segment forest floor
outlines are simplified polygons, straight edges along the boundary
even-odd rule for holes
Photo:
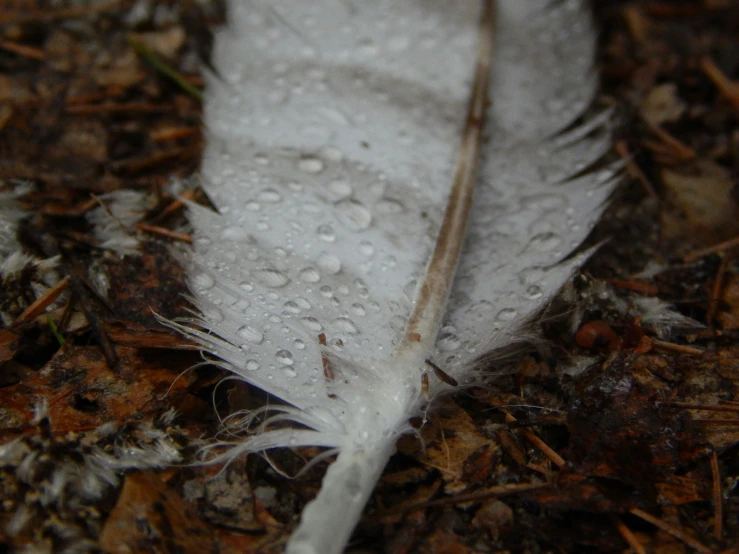
[[[213,29],[225,16],[215,2],[127,0],[84,3],[0,0],[0,258],[0,316],[0,552],[279,553],[303,506],[318,491],[325,461],[292,480],[316,451],[305,448],[246,458],[225,468],[189,465],[219,433],[219,416],[263,403],[263,394],[233,380],[217,386],[224,374],[182,346],[184,340],[159,324],[153,312],[168,317],[187,316],[186,282],[170,246],[189,242],[180,194],[205,203],[196,178],[203,142],[200,93]],[[675,1],[593,1],[601,37],[598,66],[602,75],[601,102],[616,108],[614,157],[624,159],[626,178],[589,242],[607,241],[562,296],[563,315],[543,324],[550,348],[521,358],[513,367],[497,368],[489,386],[440,401],[421,430],[425,446],[414,436],[402,439],[351,542],[351,552],[422,553],[513,552],[739,552],[739,71],[739,2],[727,0]],[[111,252],[93,226],[101,218],[128,225],[108,214],[108,193],[118,190],[137,191],[147,210],[128,231],[140,253],[124,256]],[[7,261],[18,243],[35,259]],[[57,256],[56,267],[41,261]]]

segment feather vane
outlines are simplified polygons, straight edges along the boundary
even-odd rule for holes
[[[229,25],[217,35],[213,61],[221,77],[209,77],[205,118],[209,135],[202,171],[205,188],[218,212],[191,204],[190,217],[195,233],[189,281],[200,316],[176,326],[217,357],[219,364],[287,403],[273,408],[269,421],[298,423],[248,437],[225,457],[282,446],[322,446],[339,454],[328,470],[319,496],[307,506],[287,548],[290,553],[337,553],[343,548],[398,438],[427,404],[424,377],[437,364],[449,378],[431,378],[431,397],[458,382],[473,383],[482,364],[526,334],[531,318],[543,308],[589,253],[568,257],[591,230],[617,180],[618,167],[584,171],[610,149],[607,112],[575,124],[591,103],[597,82],[592,67],[594,32],[581,0],[353,1],[231,0]]]

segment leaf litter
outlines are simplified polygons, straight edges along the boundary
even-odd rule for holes
[[[731,23],[739,18],[735,2],[599,2],[596,11],[602,30],[603,93],[617,100],[628,115],[619,131],[634,179],[623,187],[592,240],[609,239],[557,306],[564,314],[545,323],[549,347],[507,367],[490,368],[489,387],[459,394],[418,424],[422,441],[404,439],[356,533],[352,548],[391,552],[454,552],[545,549],[623,551],[631,534],[644,549],[689,548],[719,551],[737,541],[739,411],[735,237],[737,153],[733,53],[737,46]],[[185,314],[185,283],[165,235],[126,229],[142,245],[135,259],[104,249],[84,214],[95,208],[90,198],[120,189],[144,192],[153,204],[139,222],[186,233],[175,190],[168,187],[172,174],[188,180],[198,166],[200,105],[185,90],[135,55],[128,38],[142,33],[183,80],[199,87],[197,55],[210,48],[201,31],[184,33],[184,44],[174,41],[198,19],[196,3],[157,10],[143,2],[135,19],[130,4],[113,2],[98,9],[80,7],[68,13],[3,13],[0,91],[3,190],[29,182],[33,188],[18,198],[24,216],[11,224],[26,252],[40,261],[61,255],[58,278],[75,282],[38,317],[14,326],[15,319],[52,284],[31,270],[5,275],[1,304],[9,319],[2,333],[0,395],[3,453],[19,447],[78,459],[94,445],[106,452],[98,427],[115,425],[118,440],[129,442],[175,407],[179,415],[161,430],[185,461],[193,461],[202,436],[213,436],[230,404],[260,403],[259,391],[232,392],[228,382],[218,386],[219,370],[201,363],[198,355],[173,349],[183,341],[162,331],[150,310],[170,317]],[[205,467],[176,467],[154,473],[135,464],[117,469],[103,496],[89,501],[70,488],[57,516],[75,530],[71,535],[37,509],[46,474],[23,480],[17,459],[3,457],[0,522],[8,548],[21,549],[31,544],[62,552],[64,531],[91,551],[111,548],[110,536],[134,549],[148,545],[133,529],[145,519],[160,551],[279,552],[303,504],[316,493],[323,467],[313,467],[297,480],[283,482],[278,473],[298,474],[307,454],[298,449],[270,454],[269,460],[253,456],[217,475]],[[654,299],[681,316],[656,325],[642,299]],[[701,354],[637,347],[643,337],[706,351]],[[576,341],[577,330],[594,321],[604,321],[619,340],[597,326],[593,344]],[[24,513],[47,531],[42,537],[26,530],[17,514]],[[48,399],[48,428],[35,419],[32,407]],[[535,444],[546,445],[566,462],[561,468]],[[500,488],[524,484],[542,487],[503,495]],[[167,521],[196,531],[167,534]],[[66,341],[62,347],[47,323],[48,316]],[[132,508],[143,515],[132,522],[119,514]],[[82,513],[95,513],[93,525],[78,523]],[[712,251],[684,263],[683,258],[713,247]],[[208,12],[201,19],[215,23],[221,15]],[[103,342],[115,353],[115,363],[104,353]],[[668,526],[661,532],[644,514]],[[463,494],[490,493],[465,502]]]

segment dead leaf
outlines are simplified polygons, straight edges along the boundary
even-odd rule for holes
[[[718,313],[718,319],[724,330],[739,328],[739,274],[733,273],[728,278],[723,290],[722,299],[724,303],[723,309],[720,309]]]
[[[13,358],[18,347],[20,338],[17,334],[5,329],[0,329],[0,364]]]
[[[126,369],[119,374],[109,368],[99,348],[90,346],[69,346],[59,350],[42,371],[18,384],[0,389],[0,404],[6,409],[22,414],[26,424],[32,419],[34,403],[43,397],[48,399],[50,417],[55,429],[60,432],[72,431],[95,427],[109,421],[123,421],[149,413],[161,413],[184,396],[190,379],[188,373],[176,380],[178,373],[188,367],[190,360],[182,354],[152,355],[151,351],[142,354],[133,349],[119,347],[117,351],[120,357],[119,367]],[[8,428],[2,420],[0,427]]]
[[[674,384],[664,382],[649,371],[654,355],[637,356],[617,353],[600,368],[594,368],[579,378],[577,396],[568,413],[568,426],[570,433],[570,450],[564,457],[576,466],[578,472],[616,479],[647,490],[652,489],[655,483],[672,474],[683,464],[707,452],[707,446],[702,443],[700,432],[695,430],[686,414],[661,407],[660,401],[667,400],[674,389]]]
[[[210,531],[178,493],[166,486],[154,472],[142,472],[127,475],[120,496],[103,529],[100,540],[101,547],[111,554],[136,554],[142,552],[149,552],[157,554],[205,554],[217,552],[215,541]]]
[[[673,122],[679,120],[686,108],[686,104],[679,96],[676,83],[665,83],[653,87],[644,97],[639,108],[640,114],[645,120],[657,124],[662,124],[668,122]]]
[[[661,176],[665,189],[665,198],[669,207],[662,214],[662,229],[663,237],[676,243],[679,255],[696,248],[712,245],[732,237],[739,233],[739,220],[736,203],[731,196],[734,184],[730,174],[723,166],[708,160],[699,160],[691,164],[680,168],[662,168]]]
[[[488,438],[482,435],[469,415],[450,398],[446,398],[438,400],[428,422],[421,430],[425,450],[417,439],[401,440],[398,448],[405,454],[413,457],[423,464],[441,471],[445,481],[445,491],[449,494],[461,492],[474,483],[466,478],[473,478],[476,483],[483,482],[490,472],[499,447]]]
[[[492,500],[486,502],[479,508],[472,521],[474,526],[489,533],[492,539],[497,541],[502,535],[509,531],[514,522],[514,514],[512,509],[506,504],[499,500]]]

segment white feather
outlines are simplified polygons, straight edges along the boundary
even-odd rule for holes
[[[447,244],[462,236],[443,223],[459,161],[475,149],[460,148],[473,87],[491,56],[484,45],[490,30],[479,24],[485,1],[403,0],[353,1],[231,0],[229,26],[218,34],[212,60],[221,77],[209,77],[205,119],[209,134],[202,170],[206,190],[219,213],[193,204],[189,213],[196,233],[189,281],[202,319],[176,325],[220,360],[219,364],[284,401],[270,420],[300,423],[250,437],[226,456],[283,446],[323,446],[340,453],[328,470],[318,498],[307,506],[288,546],[288,552],[326,554],[341,552],[400,434],[408,430],[408,420],[426,407],[421,381],[431,359],[459,382],[472,383],[482,362],[519,339],[533,316],[542,309],[589,253],[567,258],[593,227],[616,180],[616,168],[584,172],[610,148],[606,113],[572,127],[590,104],[597,84],[592,68],[594,33],[581,0],[504,0],[497,3],[488,139],[483,147],[472,211],[454,216],[468,234],[452,286],[457,256]],[[431,376],[431,396],[451,387]],[[431,260],[439,251],[452,252],[439,270]],[[321,332],[329,339],[326,347],[318,343]]]

